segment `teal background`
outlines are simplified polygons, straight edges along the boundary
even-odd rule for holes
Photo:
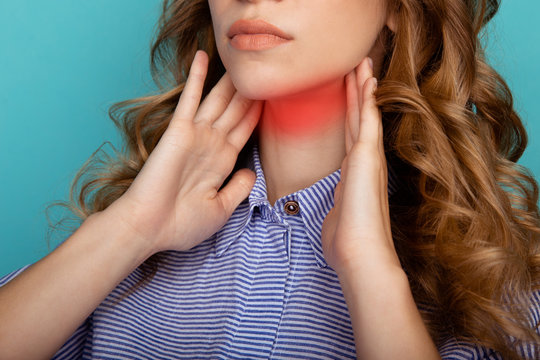
[[[155,90],[149,72],[149,46],[159,14],[161,1],[102,0],[84,1],[63,0],[47,1],[25,0],[10,1],[2,0],[0,6],[0,275],[36,261],[48,253],[46,240],[47,224],[44,212],[45,206],[53,201],[67,199],[69,186],[78,169],[104,141],[110,141],[117,147],[121,146],[118,132],[106,114],[109,106],[118,101],[145,95]],[[504,0],[501,9],[490,26],[491,34],[487,41],[491,62],[507,80],[514,94],[516,107],[528,128],[530,143],[520,163],[530,168],[536,177],[540,179],[540,119],[540,103],[536,98],[540,93],[540,70],[537,64],[540,57],[540,32],[537,27],[540,2],[533,0]]]

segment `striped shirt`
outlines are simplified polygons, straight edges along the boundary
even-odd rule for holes
[[[99,305],[56,354],[54,359],[270,359],[355,359],[355,345],[350,318],[337,275],[324,261],[321,243],[322,221],[333,206],[333,193],[342,173],[339,169],[306,188],[280,198],[273,207],[267,200],[266,184],[260,161],[257,145],[254,145],[248,167],[256,172],[256,182],[248,198],[240,204],[226,224],[217,232],[199,245],[186,252],[166,251],[151,282],[122,299],[126,291],[142,277],[141,269],[135,270]],[[442,359],[502,359],[498,354],[482,347],[450,339],[439,347]],[[24,268],[0,278],[0,286],[19,274]],[[391,169],[389,169],[389,194],[393,194],[396,184]],[[522,349],[523,357],[533,358],[533,348]]]

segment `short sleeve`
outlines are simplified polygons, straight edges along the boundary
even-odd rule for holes
[[[460,341],[454,338],[447,338],[438,349],[442,360],[504,360],[502,356],[493,350],[466,342]]]
[[[535,291],[530,298],[531,304],[529,308],[529,326],[535,329],[540,336],[540,328],[538,327],[540,323],[540,290]],[[540,344],[527,343],[518,347],[518,351],[520,355],[523,359],[540,359]]]
[[[58,351],[53,357],[52,359],[58,360],[62,359],[81,359],[83,356],[84,348],[89,335],[91,332],[91,317],[89,317],[77,329],[74,333]],[[0,278],[0,288],[15,278],[30,266],[32,265],[30,264],[5,275]]]
[[[503,360],[502,356],[494,350],[464,342],[456,340],[455,338],[447,338],[439,347],[439,352],[443,360]],[[530,298],[531,301],[529,309],[529,326],[536,329],[536,333],[540,334],[540,330],[537,326],[540,322],[540,291],[535,291]],[[530,343],[521,343],[516,346],[516,351],[520,358],[528,360],[540,359],[540,344]],[[513,338],[509,338],[509,343],[512,343]]]
[[[29,267],[30,267],[30,264],[29,264],[25,266],[7,274],[1,277],[0,278],[0,287],[4,286],[6,284],[17,276]]]

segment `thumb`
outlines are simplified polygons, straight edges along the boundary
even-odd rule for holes
[[[255,183],[256,175],[253,171],[246,169],[241,169],[234,173],[234,174],[227,184],[218,194],[218,195],[227,215],[228,220],[234,211],[243,200],[248,197]]]
[[[341,202],[342,196],[342,181],[340,180],[337,184],[334,190],[334,205],[335,205]]]

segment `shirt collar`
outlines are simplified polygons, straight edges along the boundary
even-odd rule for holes
[[[243,233],[253,214],[254,208],[267,202],[266,189],[266,184],[259,158],[258,147],[255,143],[252,149],[251,156],[246,167],[255,172],[256,176],[256,181],[249,195],[236,209],[225,225],[215,234],[216,238],[215,247],[217,257],[220,257],[239,236]]]
[[[296,197],[300,207],[300,215],[305,225],[305,231],[311,245],[316,261],[320,267],[328,266],[323,255],[321,237],[322,225],[325,218],[334,205],[334,190],[341,177],[341,169],[338,169],[310,186],[278,200],[276,204],[281,204],[281,200],[288,200]],[[215,245],[216,256],[220,257],[229,247],[244,231],[253,215],[255,207],[271,208],[267,198],[266,183],[259,156],[258,145],[254,143],[247,167],[256,173],[256,181],[248,197],[236,209],[228,221],[215,235],[216,240]],[[389,181],[388,191],[390,197],[394,192],[394,181]],[[389,180],[395,179],[389,166]]]

